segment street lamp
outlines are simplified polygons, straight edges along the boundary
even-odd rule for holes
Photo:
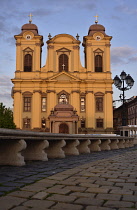
[[[126,124],[126,120],[125,105],[125,91],[129,90],[130,89],[131,89],[134,84],[134,81],[132,77],[128,74],[128,76],[123,70],[120,75],[120,78],[116,75],[114,79],[114,84],[118,89],[122,91],[122,94],[120,94],[120,98],[121,98],[123,103],[122,118],[122,126],[125,126]]]

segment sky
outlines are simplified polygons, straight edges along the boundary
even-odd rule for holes
[[[49,32],[53,36],[64,33],[69,34],[75,37],[78,32],[81,41],[80,52],[81,62],[84,67],[84,56],[82,44],[83,36],[87,35],[90,26],[95,23],[95,15],[98,14],[98,23],[104,26],[106,30],[106,34],[113,37],[111,44],[111,65],[112,79],[117,75],[119,76],[123,70],[132,76],[135,82],[133,88],[125,92],[126,98],[129,98],[137,95],[137,0],[65,0],[4,0],[0,0],[0,72],[0,103],[2,102],[7,107],[12,108],[13,100],[11,97],[11,90],[12,86],[11,79],[14,78],[14,74],[16,66],[16,48],[14,36],[20,33],[22,25],[28,23],[29,19],[28,15],[32,12],[32,23],[37,25],[40,35],[43,35],[44,39],[44,43],[42,57],[42,66],[46,64],[47,49],[46,43]],[[120,91],[113,84],[113,100],[119,100]],[[118,107],[122,103],[117,103]]]

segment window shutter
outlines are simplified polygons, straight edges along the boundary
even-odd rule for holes
[[[63,71],[63,70],[67,72],[68,72],[68,56],[65,54],[61,54],[59,57],[59,72]]]
[[[26,54],[24,57],[24,72],[31,72],[32,70],[32,56],[30,54]]]
[[[96,55],[95,58],[95,72],[102,72],[102,56],[100,55]]]

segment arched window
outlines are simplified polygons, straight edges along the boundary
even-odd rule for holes
[[[102,70],[102,56],[100,55],[96,55],[95,58],[95,72],[102,72],[103,68]]]
[[[27,53],[24,57],[24,72],[31,72],[32,70],[32,55],[28,54]]]
[[[68,56],[65,54],[61,54],[59,57],[59,72],[65,71],[68,72]]]

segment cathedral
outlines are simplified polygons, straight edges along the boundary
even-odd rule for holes
[[[54,133],[83,134],[113,133],[113,127],[112,88],[113,81],[111,76],[110,59],[110,42],[113,37],[106,34],[104,25],[98,24],[97,18],[94,24],[90,26],[87,35],[83,37],[83,43],[85,63],[83,68],[80,59],[80,42],[78,34],[77,34],[76,38],[69,34],[58,34],[53,37],[49,34],[47,42],[47,56],[45,65],[42,68],[41,63],[43,40],[43,36],[39,35],[38,28],[30,19],[29,23],[23,25],[20,34],[14,36],[16,41],[16,65],[15,76],[12,80],[13,86],[12,95],[14,102],[14,119],[17,129],[30,130]]]

